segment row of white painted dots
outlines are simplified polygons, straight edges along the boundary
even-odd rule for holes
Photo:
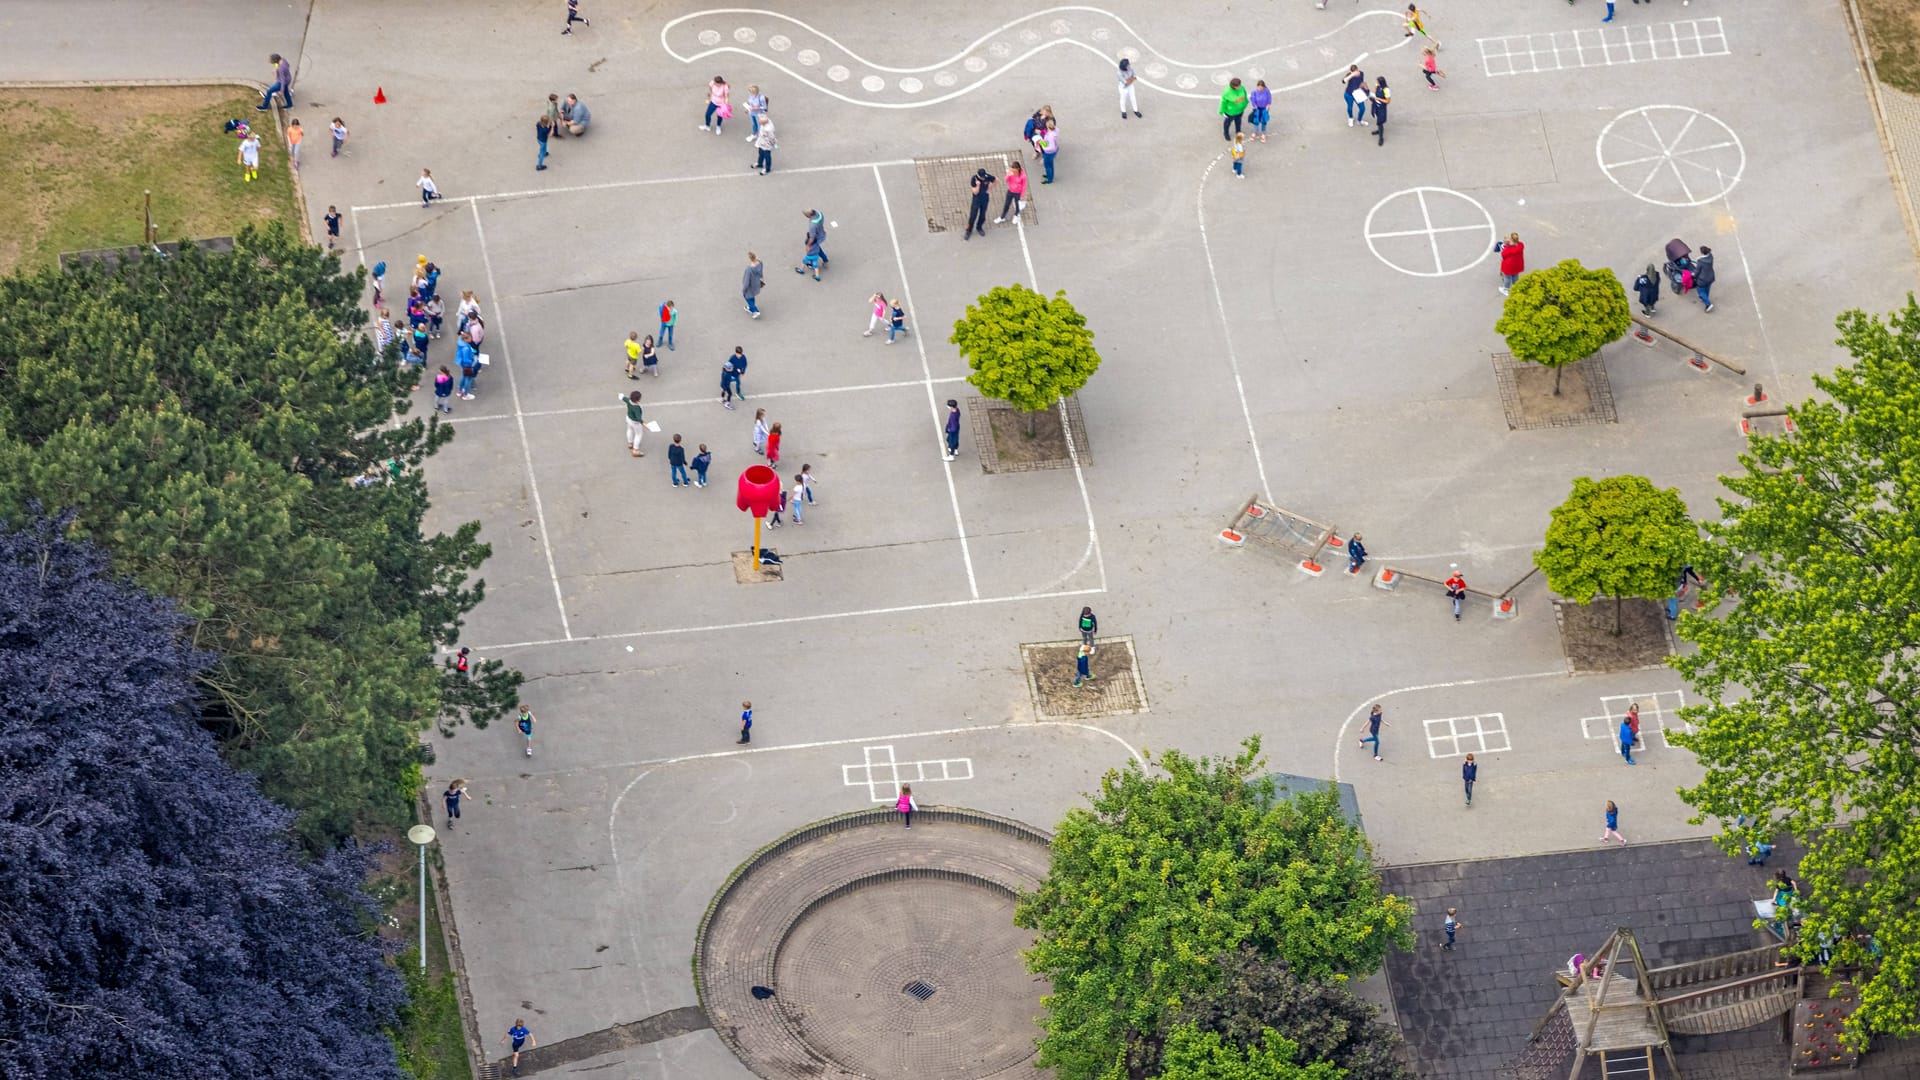
[[[989,43],[985,52],[994,59],[1004,61],[1013,55],[1015,46],[1007,40]],[[1163,80],[1171,73],[1168,64],[1155,60],[1140,68],[1149,79]],[[979,74],[989,69],[990,61],[986,56],[970,55],[961,62],[968,73]],[[767,36],[766,47],[783,54],[793,48],[793,40],[782,33]],[[860,87],[873,94],[888,88],[887,80],[875,73],[860,78]],[[817,50],[802,47],[793,56],[804,67],[816,67],[823,59]],[[732,30],[732,40],[744,45],[754,44],[759,38],[759,32],[748,26]],[[940,70],[931,76],[937,87],[950,88],[957,85],[960,77],[950,70]],[[903,92],[911,94],[922,91],[926,84],[918,77],[904,76],[895,84]],[[832,64],[823,73],[833,82],[845,82],[853,76],[845,65]],[[697,38],[705,46],[712,47],[721,43],[723,36],[719,30],[709,28],[699,32]],[[1038,44],[1044,36],[1037,30],[1029,26],[1015,35],[1026,46]],[[1174,78],[1175,85],[1185,90],[1199,86],[1199,76],[1183,71]],[[1057,37],[1071,33],[1072,25],[1063,19],[1053,19],[1047,29]],[[1092,40],[1103,43],[1112,39],[1113,31],[1102,25],[1090,31]],[[1231,72],[1220,70],[1209,74],[1213,85],[1225,87],[1233,76]],[[1128,46],[1118,50],[1115,56],[1137,61],[1141,52],[1136,47]],[[1264,72],[1258,68],[1249,68],[1244,77],[1252,79],[1263,78]]]

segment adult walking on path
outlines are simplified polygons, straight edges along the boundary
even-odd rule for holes
[[[1118,86],[1120,102],[1120,115],[1126,120],[1130,109],[1133,117],[1139,118],[1143,116],[1138,108],[1136,87],[1137,75],[1133,70],[1129,59],[1124,58],[1119,61],[1118,72]]]
[[[1694,260],[1693,275],[1694,287],[1706,311],[1711,312],[1714,306],[1710,299],[1710,290],[1715,281],[1714,259],[1711,247],[1701,246],[1699,257]]]
[[[830,264],[830,259],[824,251],[825,228],[824,215],[815,209],[804,211],[808,224],[803,243],[804,254],[801,266],[795,266],[795,272],[805,274],[810,267],[815,281],[820,280],[820,272]]]
[[[760,318],[760,312],[757,306],[757,297],[764,286],[764,268],[756,254],[750,251],[747,255],[747,264],[743,272],[742,284],[741,288],[746,310],[752,318]]]
[[[270,57],[270,63],[273,67],[273,81],[263,96],[261,104],[255,107],[257,111],[269,111],[275,93],[281,94],[283,107],[290,109],[293,104],[291,93],[293,74],[290,64],[280,53],[272,53]]]
[[[976,230],[984,233],[993,184],[996,178],[984,168],[979,168],[969,181],[970,205],[963,240],[968,240]]]
[[[1223,120],[1223,141],[1231,142],[1234,133],[1242,130],[1243,117],[1248,107],[1250,94],[1237,76],[1231,80],[1221,97],[1219,110]]]
[[[698,129],[720,135],[723,121],[731,116],[731,108],[729,102],[730,88],[722,76],[716,75],[709,84],[709,100],[702,125]]]
[[[1600,839],[1603,844],[1610,839],[1618,840],[1622,846],[1626,846],[1627,842],[1622,834],[1617,830],[1618,820],[1618,808],[1612,800],[1608,800],[1605,807],[1603,835]]]
[[[774,123],[762,113],[756,132],[750,139],[756,150],[756,162],[752,168],[763,176],[771,173],[772,153],[777,147],[777,138]]]
[[[1500,257],[1500,273],[1502,280],[1500,291],[1503,296],[1507,295],[1519,276],[1525,272],[1524,246],[1517,233],[1510,233],[1508,237],[1496,246]]]
[[[1371,103],[1376,126],[1373,133],[1377,136],[1377,145],[1384,147],[1384,129],[1387,123],[1390,100],[1390,92],[1385,76],[1376,77],[1376,85],[1371,97]]]
[[[645,431],[641,392],[636,390],[623,397],[615,396],[624,403],[626,422],[626,440],[631,456],[636,458],[645,456],[641,448]]]

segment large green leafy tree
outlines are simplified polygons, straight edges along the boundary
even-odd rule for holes
[[[1583,605],[1602,595],[1614,598],[1614,635],[1621,634],[1620,611],[1623,597],[1662,599],[1674,593],[1678,574],[1699,534],[1677,489],[1658,489],[1645,477],[1625,475],[1594,480],[1587,477],[1575,478],[1569,498],[1552,512],[1542,549],[1533,556],[1553,592]]]
[[[1217,979],[1214,958],[1245,945],[1264,958],[1279,957],[1306,978],[1336,980],[1376,971],[1390,948],[1411,948],[1410,904],[1381,891],[1364,837],[1342,817],[1332,789],[1281,798],[1262,769],[1257,736],[1233,757],[1193,758],[1171,750],[1148,766],[1137,762],[1106,775],[1090,806],[1070,810],[1055,832],[1049,877],[1017,906],[1016,923],[1039,932],[1027,966],[1052,980],[1039,1060],[1062,1080],[1140,1078],[1155,1064],[1185,1002]]]
[[[1302,1063],[1298,1046],[1271,1028],[1264,1029],[1260,1038],[1246,1045],[1238,1045],[1222,1038],[1217,1032],[1203,1031],[1184,1023],[1175,1027],[1167,1039],[1164,1053],[1165,1069],[1158,1074],[1160,1080],[1342,1080],[1348,1073],[1332,1064],[1324,1062]]]
[[[1214,958],[1218,977],[1203,990],[1191,996],[1181,1014],[1181,1022],[1202,1032],[1217,1033],[1230,1045],[1250,1050],[1275,1030],[1297,1048],[1299,1061],[1330,1063],[1342,1070],[1349,1080],[1417,1080],[1403,1060],[1403,1042],[1397,1028],[1379,1021],[1377,1007],[1361,999],[1339,982],[1297,979],[1284,960],[1266,958],[1247,945]]]
[[[1505,338],[1510,353],[1517,359],[1555,370],[1554,395],[1560,394],[1561,369],[1592,354],[1626,334],[1632,323],[1624,286],[1609,268],[1586,269],[1578,260],[1566,260],[1556,265],[1523,275],[1512,286],[1494,330]]]
[[[519,675],[488,664],[467,684],[430,662],[436,643],[450,643],[483,589],[468,577],[489,552],[471,523],[449,535],[421,536],[428,495],[416,467],[453,435],[447,426],[405,419],[408,380],[379,359],[364,333],[360,275],[342,275],[336,259],[277,228],[244,231],[228,256],[185,249],[178,257],[0,280],[0,515],[72,511],[72,532],[98,542],[143,588],[175,599],[190,619],[190,644],[218,657],[198,678],[201,717],[233,765],[259,775],[263,791],[298,811],[301,834],[318,847],[339,839],[361,818],[401,818],[418,781],[416,735],[429,722],[493,716],[513,702]],[[354,488],[351,479],[392,459],[406,468],[396,483]]]
[[[967,380],[986,396],[1007,401],[1028,416],[1030,433],[1033,414],[1080,390],[1098,368],[1101,360],[1093,345],[1094,335],[1062,291],[1051,298],[1019,284],[993,288],[968,307],[949,338],[973,369]]]
[[[1877,1032],[1911,1037],[1920,1029],[1920,735],[1920,407],[1920,309],[1912,298],[1885,323],[1856,311],[1840,317],[1841,342],[1856,362],[1814,382],[1825,397],[1790,409],[1798,434],[1752,439],[1740,475],[1722,480],[1735,497],[1721,502],[1722,521],[1705,526],[1715,560],[1698,564],[1714,588],[1737,594],[1737,605],[1714,617],[1683,615],[1677,631],[1698,650],[1671,661],[1706,701],[1683,712],[1696,731],[1672,737],[1695,752],[1706,778],[1681,794],[1702,816],[1720,819],[1728,851],[1782,829],[1808,846],[1798,873],[1807,942],[1833,937],[1835,965],[1866,965],[1860,1008],[1850,1023],[1850,1038]]]

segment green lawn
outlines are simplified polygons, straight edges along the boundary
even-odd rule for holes
[[[0,274],[55,265],[60,252],[138,244],[142,240],[144,191],[152,190],[154,216],[161,241],[234,235],[244,224],[279,218],[297,225],[298,215],[283,139],[270,114],[254,111],[259,98],[232,87],[152,87],[112,89],[4,90],[0,96],[0,206]],[[260,179],[245,183],[236,160],[238,139],[221,131],[225,119],[238,117],[257,125],[262,143]],[[305,153],[326,145],[329,116],[301,116],[307,133]]]

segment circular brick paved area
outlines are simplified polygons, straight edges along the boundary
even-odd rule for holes
[[[1016,891],[1035,887],[1047,871],[1047,836],[1018,822],[968,811],[929,808],[917,814],[913,830],[903,829],[898,816],[885,810],[861,811],[810,825],[772,845],[738,870],[712,903],[697,945],[699,991],[715,1029],[751,1069],[770,1080],[950,1078],[954,1080],[1023,1080],[1040,1075],[1031,1062],[1044,981],[1026,973],[1019,955],[1033,937],[1011,925]],[[756,1000],[750,990],[757,985],[773,988],[774,997]]]

